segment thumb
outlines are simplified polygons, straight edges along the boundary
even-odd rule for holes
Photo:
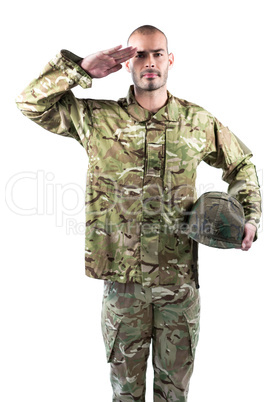
[[[122,67],[122,65],[121,64],[117,64],[117,65],[113,67],[108,70],[107,69],[108,74],[113,73],[119,71]]]
[[[256,230],[256,229],[253,225],[249,224],[245,224],[244,232],[244,236],[241,249],[244,251],[248,251],[252,245],[254,238]]]

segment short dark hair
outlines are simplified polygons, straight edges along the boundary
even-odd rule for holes
[[[159,32],[163,34],[166,40],[166,45],[168,50],[168,41],[166,35],[159,29],[154,26],[150,25],[142,25],[134,30],[129,36],[127,43],[129,43],[130,38],[135,34],[138,33],[145,35],[147,34],[151,34],[155,32]]]

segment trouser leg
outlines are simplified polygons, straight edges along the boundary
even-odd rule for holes
[[[153,313],[154,317],[153,338],[153,355],[154,377],[154,402],[167,401],[186,402],[188,393],[190,380],[193,370],[195,351],[198,340],[200,311],[199,292],[194,285],[186,285],[179,287],[169,286],[156,288],[153,292]]]
[[[146,298],[146,292],[139,284],[121,284],[117,282],[110,282],[106,281],[104,290],[102,314],[102,328],[108,361],[111,367],[111,372],[110,377],[113,390],[113,401],[145,401],[145,393],[146,387],[145,383],[147,362],[152,332],[152,307]]]

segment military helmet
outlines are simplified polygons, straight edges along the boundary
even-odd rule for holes
[[[244,231],[245,219],[242,205],[233,197],[226,193],[222,192],[207,192],[202,194],[194,204],[190,212],[188,222],[188,235],[196,241],[211,247],[222,248],[241,248]]]

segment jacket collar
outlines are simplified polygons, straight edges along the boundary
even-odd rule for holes
[[[127,96],[124,100],[125,106],[129,115],[131,115],[135,120],[139,122],[143,122],[151,120],[152,118],[158,121],[178,121],[179,115],[179,106],[176,101],[173,95],[171,95],[167,90],[168,96],[168,103],[155,113],[150,112],[139,105],[136,100],[134,94],[134,87],[135,86],[131,85],[128,92]]]

